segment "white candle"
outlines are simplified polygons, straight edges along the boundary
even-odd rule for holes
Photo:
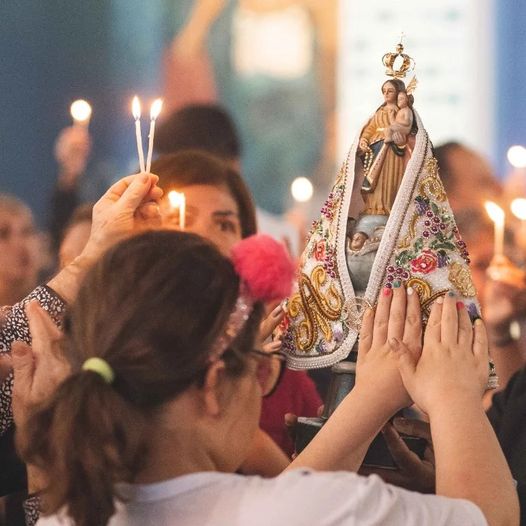
[[[499,256],[503,255],[504,249],[504,236],[505,214],[501,207],[499,207],[496,203],[489,201],[485,201],[485,207],[486,211],[494,224],[494,256]]]
[[[155,128],[155,123],[157,118],[160,113],[163,103],[162,99],[157,99],[151,104],[150,117],[150,122],[149,143],[147,159],[146,167],[146,171],[150,173],[153,152],[153,148]]]
[[[132,103],[132,113],[135,120],[136,140],[139,160],[140,168],[140,172],[145,172],[145,168],[144,155],[142,141],[141,124],[140,120],[141,116],[141,109],[140,102],[137,96],[134,96]]]
[[[186,206],[186,202],[184,193],[181,193],[181,201],[179,211],[180,219],[179,224],[180,222],[180,229],[183,230],[185,229],[185,224]]]
[[[526,248],[526,199],[522,198],[517,198],[512,201],[510,205],[511,211],[516,218],[520,220],[520,228],[516,236],[518,243],[522,249]]]
[[[73,102],[70,107],[70,113],[73,119],[74,125],[82,126],[88,128],[92,112],[92,109],[89,103],[84,100],[80,99]]]
[[[179,213],[179,227],[181,231],[185,229],[186,202],[184,193],[180,193],[176,191],[170,191],[168,194],[168,200],[172,209],[177,209],[178,207]]]

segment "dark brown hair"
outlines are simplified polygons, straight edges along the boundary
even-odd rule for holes
[[[161,157],[152,163],[151,171],[159,176],[159,186],[167,193],[170,189],[193,185],[207,185],[226,188],[236,202],[239,210],[242,238],[247,237],[256,233],[257,228],[254,204],[250,192],[240,174],[219,158],[205,152],[194,150],[187,150]]]
[[[239,158],[241,154],[241,145],[235,125],[228,113],[221,106],[214,104],[192,104],[184,107],[174,112],[159,123],[157,128],[155,146],[157,151],[162,154],[170,154],[183,150],[192,149],[205,150],[223,159],[232,161]]]
[[[74,371],[58,388],[52,399],[34,413],[19,439],[19,448],[25,460],[45,471],[51,483],[44,493],[45,511],[52,513],[64,507],[77,526],[105,525],[115,511],[116,483],[132,482],[142,468],[146,454],[147,433],[151,433],[151,417],[162,404],[173,399],[191,385],[201,385],[209,363],[210,348],[222,331],[237,299],[239,280],[231,262],[210,243],[195,235],[172,231],[148,232],[123,242],[105,254],[87,276],[66,325],[65,351]],[[227,371],[235,377],[245,370],[246,354],[252,347],[261,316],[261,306],[257,304],[247,322],[223,357]],[[81,370],[82,363],[90,357],[102,357],[113,369],[116,379],[109,385],[96,373]]]

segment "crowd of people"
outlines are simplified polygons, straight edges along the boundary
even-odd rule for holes
[[[471,252],[471,267],[484,315],[473,323],[453,291],[434,302],[426,328],[422,327],[418,294],[402,284],[382,291],[377,306],[365,312],[361,330],[355,386],[306,448],[296,456],[291,435],[291,415],[316,416],[322,405],[323,385],[317,385],[308,373],[290,370],[273,333],[284,317],[283,301],[290,291],[296,265],[287,248],[300,244],[296,238],[285,244],[261,233],[260,217],[240,170],[241,145],[228,115],[218,106],[198,105],[179,110],[161,125],[157,135],[159,151],[150,173],[133,174],[116,182],[96,203],[82,203],[78,187],[89,160],[91,141],[86,129],[73,126],[61,132],[55,150],[59,171],[51,206],[50,237],[54,257],[47,257],[29,209],[19,199],[0,195],[0,365],[0,481],[2,524],[51,525],[218,524],[509,525],[526,523],[526,479],[525,356],[521,340],[510,336],[510,325],[526,314],[524,284],[495,282],[486,275],[492,253],[490,225],[480,210],[485,191],[493,200],[502,188],[480,156],[454,142],[434,149],[459,228]],[[397,468],[369,470],[360,467],[370,443],[382,432]],[[185,229],[166,198],[171,188],[184,193],[186,200]],[[498,392],[486,394],[488,354],[495,360],[501,384]],[[429,441],[423,460],[408,449],[401,435],[417,435]],[[393,416],[414,403],[425,413],[430,423]],[[57,269],[43,280],[43,271],[53,265]]]

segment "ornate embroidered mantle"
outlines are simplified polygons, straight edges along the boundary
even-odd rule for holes
[[[364,306],[376,304],[380,289],[384,286],[390,287],[395,278],[404,281],[418,292],[425,317],[427,317],[431,303],[449,289],[455,289],[465,303],[471,315],[477,316],[479,308],[468,265],[469,259],[465,244],[461,238],[438,173],[438,165],[432,154],[432,146],[418,114],[414,112],[418,129],[413,152],[407,166],[375,258],[365,294],[360,298],[356,297],[347,265],[345,251],[348,214],[353,190],[358,193],[360,185],[355,184],[355,162],[359,136],[355,141],[321,212],[320,219],[314,222],[300,265],[296,287],[289,301],[288,314],[284,324],[283,349],[288,355],[288,366],[297,369],[321,368],[332,365],[347,357],[357,340]]]

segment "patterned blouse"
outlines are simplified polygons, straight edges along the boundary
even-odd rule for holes
[[[56,324],[60,327],[66,307],[65,301],[54,291],[50,288],[44,285],[37,288],[20,302],[11,307],[2,307],[3,323],[0,329],[0,354],[10,352],[11,344],[15,341],[20,340],[27,343],[31,343],[30,333],[24,307],[28,302],[36,300],[44,310],[46,310]],[[10,428],[13,423],[13,418],[11,405],[13,382],[13,376],[12,372],[0,386],[0,437]]]

